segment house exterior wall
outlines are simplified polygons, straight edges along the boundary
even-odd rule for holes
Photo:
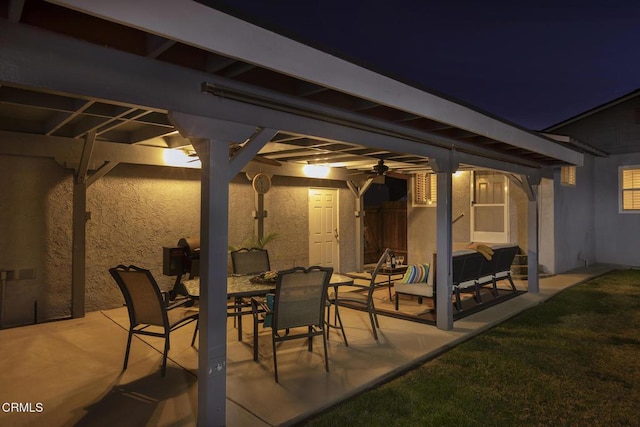
[[[411,263],[432,262],[433,255],[436,251],[436,207],[414,207],[410,204],[413,196],[411,187],[408,196],[408,250]],[[465,215],[452,225],[453,250],[465,248],[471,239],[471,208],[470,204],[471,196],[471,172],[464,171],[453,176],[452,214],[454,220],[461,214]],[[515,185],[510,185],[509,197],[510,239],[522,248],[526,248],[527,230],[527,199],[523,190]]]
[[[17,271],[20,279],[20,270],[32,270],[35,277],[31,279],[11,280],[4,283],[2,327],[34,322],[36,303],[38,308],[38,318],[61,317],[69,314],[71,307],[70,291],[71,273],[71,258],[72,176],[53,161],[48,159],[0,156],[0,168],[3,172],[3,183],[0,187],[1,206],[0,213],[0,269]],[[48,216],[57,220],[46,220]]]
[[[86,224],[86,312],[122,306],[122,297],[107,269],[119,264],[133,264],[150,269],[162,289],[172,289],[175,278],[162,275],[162,246],[175,246],[180,238],[200,235],[200,170],[121,164],[89,187],[87,193],[87,210],[92,215]],[[73,187],[73,173],[50,159],[0,156],[0,167],[6,179],[0,189],[2,204],[0,211],[0,270],[16,271],[20,280],[6,280],[3,305],[2,327],[16,326],[71,316],[71,288]],[[272,190],[265,195],[265,207],[269,213],[265,221],[265,232],[276,231],[281,235],[268,245],[273,269],[289,268],[294,265],[308,265],[308,187],[318,185],[318,180],[274,177]],[[239,244],[254,234],[255,193],[244,174],[239,174],[230,184],[229,218],[229,244]],[[341,271],[353,271],[355,264],[353,233],[355,229],[354,199],[349,190],[341,182],[329,182],[323,185],[339,189],[340,225],[341,243]],[[35,273],[35,278],[29,278],[28,270]]]
[[[636,153],[640,152],[640,125],[638,113],[640,106],[640,95],[636,97],[615,105],[554,130],[554,133],[571,136],[611,154]]]
[[[595,251],[596,261],[600,263],[611,263],[639,267],[640,263],[640,213],[619,213],[619,185],[618,170],[619,166],[634,165],[640,165],[640,152],[621,155],[614,155],[604,158],[595,158],[594,202],[595,230]]]
[[[584,166],[576,168],[576,187],[561,185],[560,170],[556,170],[554,174],[554,207],[553,212],[555,236],[554,244],[555,250],[555,272],[562,272],[592,264],[596,261],[595,246],[596,239],[595,234],[594,207],[594,164],[593,157],[585,155]]]
[[[558,248],[557,253],[558,273],[581,264],[577,260],[585,258],[590,261],[635,266],[640,265],[640,240],[634,237],[640,235],[640,215],[632,213],[621,214],[618,209],[619,191],[618,167],[626,165],[640,165],[640,122],[638,116],[640,109],[640,96],[635,96],[623,102],[613,103],[565,125],[553,128],[554,133],[567,135],[596,147],[611,155],[604,157],[590,157],[585,154],[585,166],[577,169],[577,191],[573,192],[556,184],[556,189],[561,192],[555,199],[556,207],[554,211],[556,216],[561,222],[557,227],[556,244]]]
[[[339,228],[340,262],[340,271],[344,272],[355,271],[355,218],[353,214],[355,207],[355,198],[344,182],[326,180],[274,176],[272,180],[273,185],[271,191],[265,195],[265,208],[268,213],[265,223],[265,232],[278,232],[278,238],[269,245],[270,259],[273,268],[277,270],[309,265],[309,227],[308,194],[309,188],[331,188],[338,189]]]
[[[413,189],[410,184],[407,199],[407,245],[409,262],[413,264],[423,262],[432,263],[433,255],[436,251],[436,205],[425,207],[412,207]],[[452,219],[460,218],[452,224],[452,236],[455,246],[467,244],[470,240],[470,172],[460,172],[453,180],[452,209]]]

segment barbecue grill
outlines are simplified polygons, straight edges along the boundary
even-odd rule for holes
[[[200,237],[186,237],[180,239],[176,247],[163,247],[163,274],[170,276],[176,276],[176,280],[172,291],[170,291],[170,299],[175,299],[177,295],[188,296],[187,291],[182,283],[183,276],[188,274],[188,279],[192,279],[199,276],[200,241]]]

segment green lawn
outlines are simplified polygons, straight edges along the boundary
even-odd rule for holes
[[[640,425],[640,270],[619,270],[564,291],[543,304],[523,313],[393,381],[350,400],[307,423],[312,426],[511,426],[532,425],[555,426],[627,426]]]

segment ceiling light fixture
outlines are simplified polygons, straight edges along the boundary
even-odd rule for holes
[[[326,178],[329,174],[331,168],[326,165],[308,164],[303,166],[303,172],[307,177],[316,178]]]

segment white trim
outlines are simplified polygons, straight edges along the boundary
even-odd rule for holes
[[[623,187],[623,171],[628,169],[639,170],[640,172],[640,165],[628,165],[624,166],[618,166],[618,190],[617,188],[618,195],[618,206],[620,214],[640,214],[640,209],[623,209],[623,195],[625,190]],[[635,186],[632,190],[636,190]]]
[[[470,231],[471,241],[478,242],[503,243],[510,243],[510,191],[509,180],[506,175],[501,173],[505,187],[504,196],[504,203],[500,204],[486,204],[480,205],[485,207],[494,206],[503,206],[504,210],[504,217],[503,222],[504,232],[484,232],[475,230],[475,209],[477,205],[473,199],[474,195],[475,177],[475,171],[471,171],[470,184],[471,188],[470,195],[471,199],[470,216]]]

